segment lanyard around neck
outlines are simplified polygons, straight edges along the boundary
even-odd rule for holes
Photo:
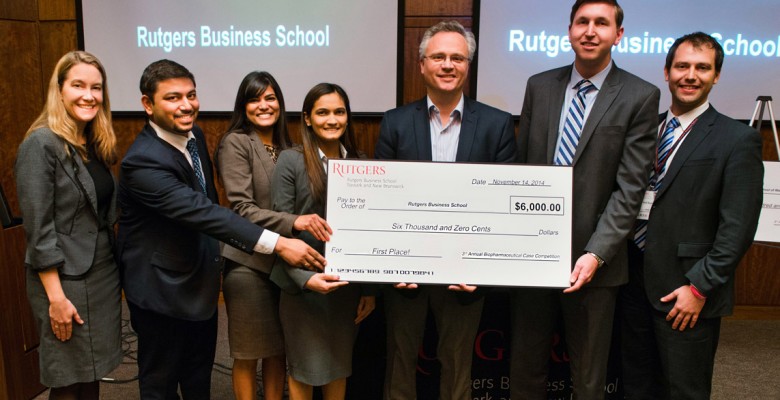
[[[693,120],[683,132],[680,137],[676,139],[672,146],[663,158],[659,160],[658,150],[658,146],[656,146],[656,158],[655,169],[656,175],[660,175],[666,163],[671,156],[675,151],[685,137],[692,129],[698,120],[698,116],[697,118]],[[664,121],[664,123],[661,128],[659,132],[664,132],[668,121]]]

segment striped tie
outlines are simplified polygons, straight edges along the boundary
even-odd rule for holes
[[[574,88],[578,90],[572,101],[567,113],[559,146],[554,162],[555,165],[571,165],[574,157],[584,124],[585,110],[586,109],[585,102],[586,96],[589,91],[596,88],[589,80],[583,79],[576,84]]]
[[[187,143],[186,147],[191,157],[193,169],[197,178],[199,182],[203,193],[207,195],[205,180],[204,178],[199,155],[197,147],[197,143],[195,138],[191,138]]]
[[[651,183],[655,185],[653,189],[657,190],[660,188],[662,179],[665,175],[667,162],[673,147],[674,137],[674,130],[680,126],[679,120],[675,117],[670,120],[659,141],[658,150],[658,162],[657,171],[651,179]]]
[[[674,139],[674,130],[681,125],[675,116],[669,122],[659,140],[657,155],[657,165],[650,179],[649,188],[656,191],[660,189],[662,181],[666,171],[667,160],[673,147]],[[634,241],[638,248],[643,251],[645,249],[648,220],[637,220],[635,228]]]

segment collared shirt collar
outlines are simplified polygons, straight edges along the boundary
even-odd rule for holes
[[[453,111],[450,116],[452,117],[456,111],[458,112],[457,116],[462,118],[465,101],[462,92],[458,103]],[[440,112],[437,106],[433,103],[432,99],[428,96],[426,96],[427,106],[428,111],[429,109],[429,116],[433,114],[434,112],[438,114]]]
[[[605,81],[607,76],[611,70],[613,64],[611,61],[603,70],[591,77],[587,79],[594,85],[597,90],[601,89]],[[573,89],[573,87],[583,79],[586,79],[581,76],[574,65],[572,65],[572,72],[570,82],[568,89]]]
[[[672,118],[676,117],[681,125],[678,129],[685,131],[692,122],[702,114],[710,107],[710,103],[706,100],[704,103],[697,107],[679,116],[675,116],[669,108],[666,118],[667,124]]]
[[[328,159],[327,157],[322,150],[318,147],[318,152],[319,156],[322,161],[323,167],[327,174],[327,165]],[[347,158],[347,151],[343,144],[339,143],[341,157],[342,159]]]
[[[186,147],[189,140],[194,138],[192,131],[188,132],[186,136],[170,132],[162,128],[149,119],[149,123],[159,138],[168,143],[183,154],[190,165],[193,166],[192,158]]]
[[[193,133],[191,131],[187,133],[187,137],[182,135],[173,133],[166,130],[162,128],[151,120],[149,120],[150,126],[153,128],[157,135],[159,137],[176,148],[184,153],[188,153],[186,149],[187,142],[194,137]]]

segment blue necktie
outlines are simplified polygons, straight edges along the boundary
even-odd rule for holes
[[[585,101],[588,92],[596,87],[588,80],[584,79],[576,84],[574,88],[578,90],[572,100],[565,119],[563,132],[561,136],[560,144],[554,160],[554,165],[571,165],[573,160],[585,121],[585,112],[586,108]]]
[[[197,178],[199,182],[203,193],[207,194],[205,181],[198,152],[196,139],[192,137],[187,143],[186,147],[191,157],[193,169]]]
[[[656,170],[651,179],[651,184],[653,184],[655,190],[660,189],[662,177],[664,177],[668,158],[673,147],[674,139],[674,130],[680,126],[679,120],[675,117],[670,120],[659,141],[657,154],[658,154],[658,163]]]
[[[668,158],[673,147],[674,139],[674,132],[676,128],[680,126],[679,120],[675,117],[669,121],[658,142],[657,161],[657,165],[652,174],[649,185],[650,189],[656,191],[660,189],[666,168]],[[646,243],[647,224],[648,220],[637,220],[635,228],[634,241],[638,248],[643,251]]]

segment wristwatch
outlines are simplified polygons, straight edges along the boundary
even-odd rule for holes
[[[593,257],[597,260],[597,268],[601,268],[605,263],[605,260],[596,254],[592,252],[587,252],[585,253]]]

